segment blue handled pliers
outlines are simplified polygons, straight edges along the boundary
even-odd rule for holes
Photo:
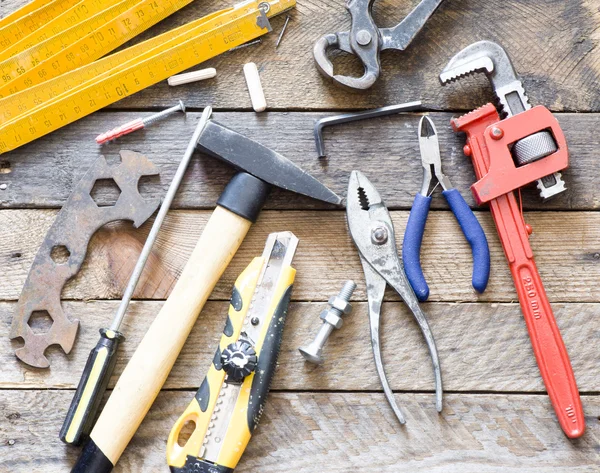
[[[425,226],[431,203],[433,190],[429,191],[432,179],[432,171],[439,183],[443,189],[442,193],[455,216],[472,250],[473,262],[472,284],[475,290],[481,293],[485,290],[489,279],[490,267],[490,252],[485,234],[480,224],[466,202],[457,189],[453,188],[447,176],[443,174],[442,170],[439,145],[437,134],[434,124],[428,117],[423,116],[419,125],[419,141],[423,171],[423,183],[420,191],[416,196],[409,217],[403,241],[402,255],[405,271],[409,281],[419,301],[427,301],[429,294],[429,288],[423,274],[420,259],[420,252]]]

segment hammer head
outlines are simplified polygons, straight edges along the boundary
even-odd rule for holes
[[[461,51],[452,58],[440,75],[440,84],[445,85],[466,76],[481,72],[485,73],[491,83],[504,115],[511,116],[531,108],[529,101],[508,55],[502,47],[496,43],[489,41],[481,41],[472,44]]]
[[[341,205],[342,199],[319,181],[283,156],[253,140],[209,119],[204,128],[197,143],[197,148],[201,151],[228,163],[240,170],[252,175],[266,183],[336,205]]]

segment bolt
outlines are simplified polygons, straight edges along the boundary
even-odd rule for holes
[[[306,361],[316,364],[320,364],[323,360],[321,354],[324,346],[334,329],[339,329],[342,325],[342,316],[351,312],[351,306],[349,302],[356,285],[353,281],[349,280],[344,285],[337,296],[330,298],[329,303],[329,307],[322,312],[320,316],[323,322],[313,342],[306,346],[300,347],[299,350]]]
[[[387,242],[388,238],[388,232],[386,228],[381,226],[380,226],[373,229],[371,235],[371,239],[373,243],[377,245],[381,245]]]
[[[356,36],[356,40],[359,45],[364,46],[368,45],[371,41],[372,37],[371,33],[365,30],[360,30],[357,34]]]

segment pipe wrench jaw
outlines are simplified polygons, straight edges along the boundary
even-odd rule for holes
[[[452,120],[452,125],[455,131],[467,132],[468,140],[464,153],[471,157],[478,168],[484,168],[487,154],[489,170],[471,188],[474,197],[478,204],[486,203],[492,200],[568,167],[568,153],[565,136],[555,117],[544,106],[539,106],[501,121],[495,108],[491,103],[462,117]],[[541,133],[550,135],[553,141],[552,145],[546,146],[548,154],[544,157],[520,166],[516,162],[512,152],[519,141],[539,138]],[[555,147],[557,151],[550,151]],[[540,147],[545,146],[543,142]]]
[[[479,41],[468,46],[454,56],[439,76],[441,84],[444,85],[475,73],[482,72],[487,76],[493,88],[501,118],[509,118],[532,109],[522,84],[506,51],[498,44],[488,41]],[[519,165],[526,165],[558,151],[556,144],[557,139],[545,130],[541,130],[534,136],[530,136],[513,145],[513,154]],[[537,185],[542,199],[546,200],[566,190],[565,184],[560,173],[555,172],[537,179]]]

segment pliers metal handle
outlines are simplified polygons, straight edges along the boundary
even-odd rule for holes
[[[442,193],[460,226],[462,231],[472,250],[473,262],[472,285],[477,292],[482,293],[487,287],[490,271],[490,252],[485,234],[478,220],[458,190],[453,188],[449,180],[442,172],[439,144],[435,127],[432,121],[427,117],[422,117],[419,126],[419,141],[424,172],[423,184],[421,190],[415,197],[408,221],[403,242],[402,255],[405,271],[412,287],[419,301],[426,301],[429,296],[429,288],[422,271],[420,253],[426,222],[432,199],[429,189],[432,179],[432,166],[436,178],[443,189]]]

